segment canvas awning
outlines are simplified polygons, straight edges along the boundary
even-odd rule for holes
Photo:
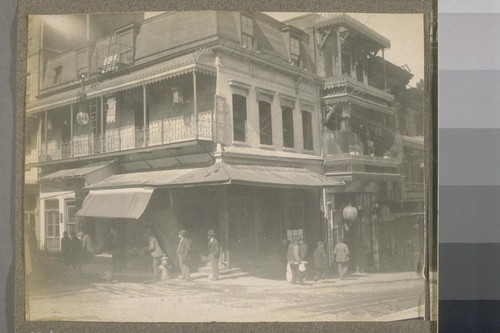
[[[88,189],[132,188],[140,186],[159,187],[187,187],[209,185],[235,184],[257,186],[287,188],[317,189],[342,185],[345,183],[334,180],[331,180],[320,174],[304,168],[285,167],[275,166],[245,165],[231,164],[223,162],[219,162],[207,168],[156,171],[116,175],[112,176],[102,181],[90,185]]]
[[[125,189],[99,190],[93,190],[86,196],[81,208],[76,215],[82,217],[118,218],[139,219],[144,212],[151,198],[154,188],[127,188]]]
[[[109,163],[104,163],[106,164],[90,165],[78,168],[66,169],[60,170],[56,172],[46,175],[40,178],[41,181],[48,180],[64,179],[73,178],[84,177],[89,174],[107,167],[111,164]]]

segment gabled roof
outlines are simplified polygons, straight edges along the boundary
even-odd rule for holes
[[[390,40],[358,21],[346,14],[335,14],[333,15],[325,15],[320,18],[316,21],[314,26],[318,29],[337,25],[352,29],[360,33],[369,39],[379,44],[381,47],[388,48],[390,47]]]

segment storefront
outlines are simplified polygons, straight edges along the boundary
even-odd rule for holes
[[[207,255],[207,241],[206,232],[210,229],[215,229],[222,247],[221,266],[234,267],[240,262],[279,253],[281,241],[294,234],[302,234],[311,247],[319,240],[323,239],[323,220],[320,212],[321,190],[325,187],[339,186],[344,184],[328,180],[322,176],[307,169],[297,168],[229,164],[224,162],[217,162],[212,166],[194,169],[180,169],[115,175],[88,187],[89,192],[77,216],[94,225],[97,248],[105,238],[99,234],[106,233],[107,228],[120,223],[127,229],[126,235],[139,233],[144,226],[151,226],[165,251],[175,263],[179,229],[185,229],[191,241],[191,255],[194,267],[203,265],[203,260]],[[127,241],[127,251],[133,253],[137,243]]]

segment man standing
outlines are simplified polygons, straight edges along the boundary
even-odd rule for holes
[[[287,252],[287,256],[288,264],[290,265],[292,273],[292,279],[291,283],[294,284],[298,283],[303,285],[303,278],[302,273],[299,269],[299,265],[302,263],[302,259],[300,257],[299,246],[300,238],[296,237],[290,244]]]
[[[160,260],[163,255],[163,251],[160,246],[158,240],[154,236],[151,229],[147,228],[145,232],[148,239],[148,246],[147,250],[150,254],[153,259],[153,271],[154,279],[159,280],[161,276],[160,275],[159,267],[160,265]]]
[[[349,260],[349,253],[348,246],[344,243],[344,239],[342,237],[336,245],[334,251],[334,257],[337,264],[339,276],[341,280],[344,280],[344,277],[347,271],[347,263]]]
[[[72,251],[72,244],[71,240],[67,231],[63,231],[63,237],[61,240],[61,249],[62,259],[65,264],[70,265],[72,260],[71,261]]]
[[[219,276],[219,264],[220,248],[219,243],[215,238],[215,231],[211,228],[207,233],[207,235],[209,239],[208,246],[209,252],[209,256],[212,266],[212,275],[211,280],[218,280]]]
[[[185,237],[186,233],[186,231],[184,230],[180,230],[178,234],[180,241],[179,239],[179,244],[177,250],[177,252],[179,260],[179,264],[182,274],[180,278],[181,280],[185,280],[189,281],[190,279],[190,275],[188,263],[189,259],[189,253],[190,247],[189,240]]]

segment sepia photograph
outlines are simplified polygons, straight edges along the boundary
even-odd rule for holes
[[[150,323],[391,321],[429,318],[429,238],[426,136],[424,61],[424,14],[287,12],[176,11],[172,12],[132,12],[97,14],[30,15],[28,19],[23,198],[24,230],[25,312],[27,321],[140,322]]]

